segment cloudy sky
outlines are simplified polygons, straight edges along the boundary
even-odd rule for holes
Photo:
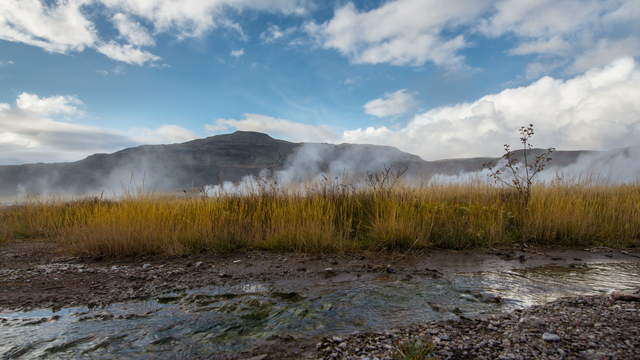
[[[516,128],[533,122],[538,130],[535,145],[572,149],[607,149],[639,144],[640,133],[640,0],[389,0],[385,1],[253,0],[1,0],[0,5],[0,164],[77,160],[96,152],[109,152],[137,144],[178,142],[242,129],[259,131],[292,141],[373,143],[391,145],[429,159],[498,155],[504,142],[513,142]]]

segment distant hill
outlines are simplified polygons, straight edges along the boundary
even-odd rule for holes
[[[296,143],[275,139],[266,134],[255,132],[238,131],[231,134],[219,135],[178,144],[162,145],[147,145],[129,148],[110,154],[95,154],[77,162],[0,166],[0,196],[9,197],[18,194],[65,193],[76,194],[140,187],[151,190],[179,190],[227,182],[236,182],[248,175],[257,175],[262,171],[275,171],[291,169],[311,175],[322,172],[351,172],[355,174],[379,169],[385,166],[406,166],[409,170],[408,175],[427,179],[435,174],[453,175],[481,170],[485,162],[495,163],[499,158],[452,159],[435,161],[425,161],[419,157],[388,146],[345,144]],[[563,166],[574,163],[579,156],[586,153],[581,151],[559,151],[554,154],[554,165]]]

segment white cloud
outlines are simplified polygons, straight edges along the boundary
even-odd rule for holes
[[[112,59],[134,65],[143,65],[147,63],[153,63],[161,60],[161,58],[147,51],[135,47],[130,44],[123,45],[115,42],[114,40],[98,46],[96,50],[101,53]]]
[[[114,25],[122,37],[130,44],[138,46],[151,46],[155,45],[155,41],[145,28],[125,14],[121,13],[117,13],[112,18]]]
[[[577,56],[575,58],[569,69],[571,72],[576,73],[582,72],[596,66],[600,66],[618,58],[626,56],[640,56],[640,36],[621,39],[601,39]]]
[[[232,50],[230,53],[231,56],[234,57],[240,57],[244,55],[245,53],[244,49],[238,49],[236,50]]]
[[[573,73],[582,72],[594,66],[602,66],[621,56],[639,56],[638,35],[640,31],[640,3],[636,0],[565,0],[561,1],[545,0],[522,1],[516,0],[500,0],[495,2],[491,16],[481,19],[480,31],[489,36],[515,35],[519,44],[509,52],[515,55],[531,55],[554,56],[560,59],[572,59],[577,56],[575,63],[569,65],[569,70]],[[593,44],[597,44],[595,50]]]
[[[202,36],[212,29],[222,27],[234,29],[241,37],[245,36],[241,26],[230,19],[230,15],[248,10],[267,12],[289,15],[301,15],[306,13],[310,7],[311,0],[190,0],[186,1],[164,0],[61,0],[57,1],[39,0],[1,0],[0,5],[0,39],[39,47],[51,52],[60,53],[81,52],[88,48],[92,48],[113,59],[136,65],[152,63],[160,58],[139,47],[155,46],[155,40],[144,23],[153,28],[153,33],[167,33],[179,39],[195,36]],[[120,34],[117,40],[98,33],[95,22],[101,16],[108,16]],[[102,7],[91,6],[101,4]]]
[[[357,8],[354,2],[348,2],[336,9],[331,19],[323,23],[309,22],[305,28],[321,47],[338,51],[355,63],[375,64],[386,63],[397,65],[422,65],[428,62],[447,67],[459,67],[465,65],[461,50],[473,45],[468,40],[469,35],[491,37],[511,37],[517,43],[508,54],[547,57],[552,57],[555,63],[564,62],[572,73],[579,73],[593,66],[602,66],[621,56],[640,56],[639,36],[640,32],[640,2],[636,0],[479,0],[475,1],[469,0],[444,2],[436,0],[389,0],[376,8],[364,10]],[[576,63],[571,65],[567,60],[571,60],[577,55]]]
[[[67,0],[48,5],[39,0],[3,0],[0,4],[0,39],[27,44],[40,47],[50,52],[63,53],[70,51],[81,51],[87,47],[91,47],[98,40],[94,24],[82,13],[82,7],[90,2],[90,0]]]
[[[0,67],[8,66],[16,64],[15,63],[15,62],[11,60],[4,61],[0,60]]]
[[[3,106],[4,110],[0,114],[0,151],[3,155],[0,164],[14,164],[28,162],[38,162],[76,160],[93,153],[118,150],[124,147],[135,145],[134,141],[122,134],[116,132],[95,127],[48,118],[46,109],[36,109],[44,111],[27,111],[20,107],[19,100],[18,105],[14,108]],[[66,98],[61,96],[51,98]]]
[[[257,114],[244,114],[244,119],[217,119],[211,124],[206,124],[205,129],[213,133],[228,132],[234,130],[254,131],[267,133],[276,136],[281,136],[293,141],[311,142],[320,141],[332,141],[338,138],[332,130],[325,126],[313,125]]]
[[[250,10],[262,11],[294,15],[304,14],[309,6],[308,1],[302,0],[193,0],[178,2],[174,0],[101,0],[107,7],[137,16],[151,22],[158,32],[175,32],[179,38],[195,36],[200,36],[212,29],[219,26],[227,26],[230,22],[226,14],[228,9],[237,11]]]
[[[392,145],[428,159],[475,156],[494,156],[500,153],[501,145],[505,143],[514,143],[517,127],[533,122],[536,126],[535,145],[546,147],[553,146],[563,149],[609,149],[638,144],[637,140],[640,136],[640,87],[640,67],[630,58],[622,58],[603,68],[597,68],[565,81],[549,77],[545,77],[526,86],[507,89],[495,94],[487,95],[473,102],[436,108],[417,115],[404,128],[390,129],[386,127],[375,127],[345,131],[343,140],[348,142]]]
[[[96,72],[103,76],[116,75],[120,75],[124,73],[124,67],[120,64],[117,65],[110,69],[105,69],[97,70]]]
[[[84,113],[78,108],[83,105],[82,101],[75,97],[71,96],[60,96],[44,97],[42,98],[35,94],[23,92],[18,97],[16,101],[17,108],[23,111],[47,116],[48,115],[61,115],[76,116]]]
[[[570,50],[571,46],[566,40],[556,36],[555,36],[549,39],[540,39],[521,43],[515,48],[510,51],[510,53],[516,55],[539,54],[566,54]]]
[[[69,96],[42,97],[33,94],[23,93],[16,99],[16,107],[0,102],[0,152],[2,156],[0,164],[15,164],[29,162],[74,161],[94,153],[116,151],[126,147],[151,143],[168,143],[185,141],[197,137],[188,130],[175,125],[163,125],[156,129],[130,129],[126,131],[117,131],[51,118],[52,114],[79,115],[75,106],[82,103],[79,99]]]
[[[131,137],[139,143],[146,144],[165,144],[185,142],[197,138],[195,134],[189,130],[176,125],[162,125],[155,129],[133,129],[131,132],[137,133]]]
[[[463,35],[445,35],[446,31],[455,29],[472,21],[486,9],[487,0],[465,0],[444,2],[437,0],[395,0],[384,3],[381,7],[366,11],[359,11],[353,3],[348,3],[336,10],[332,19],[322,24],[310,23],[306,26],[307,31],[316,38],[322,47],[337,50],[356,63],[366,63],[370,64],[387,63],[398,65],[421,65],[427,62],[448,66],[460,66],[463,62],[463,58],[458,52],[469,45]]]
[[[267,43],[272,43],[282,39],[286,38],[295,32],[297,29],[296,27],[292,27],[284,29],[277,25],[271,23],[265,31],[260,34],[260,39]]]
[[[525,80],[532,80],[537,79],[541,77],[546,74],[548,74],[565,65],[566,65],[566,61],[543,61],[539,62],[532,62],[527,65],[525,71]]]
[[[506,89],[498,93],[486,95],[472,102],[440,107],[415,115],[405,126],[399,128],[383,126],[344,130],[341,136],[326,127],[312,125],[260,115],[246,114],[244,120],[220,119],[205,127],[212,132],[223,132],[235,129],[265,132],[299,141],[366,143],[392,146],[431,160],[456,157],[496,156],[500,154],[504,143],[517,144],[517,130],[520,126],[532,123],[536,126],[535,146],[552,147],[568,150],[590,149],[597,150],[610,149],[636,145],[640,134],[640,83],[640,66],[630,57],[619,59],[604,67],[595,68],[567,80],[545,77],[525,86]]]
[[[386,93],[384,97],[372,100],[364,105],[364,109],[365,113],[381,118],[401,115],[409,112],[415,109],[418,104],[414,94],[405,89],[403,89],[390,93]]]

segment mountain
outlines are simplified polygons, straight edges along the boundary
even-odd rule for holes
[[[435,174],[455,175],[482,169],[484,163],[495,163],[499,158],[454,159],[434,161],[424,161],[419,157],[388,146],[345,144],[296,143],[275,139],[264,133],[240,131],[230,134],[219,135],[178,144],[162,145],[147,145],[129,148],[110,154],[95,154],[77,162],[0,166],[0,196],[9,197],[19,194],[39,194],[48,193],[81,194],[137,188],[157,190],[181,190],[228,182],[236,182],[248,175],[257,175],[264,171],[282,171],[293,180],[316,176],[322,172],[346,172],[358,174],[381,169],[385,166],[408,168],[407,176],[419,177],[426,180]],[[574,162],[583,152],[559,152],[554,153],[556,165],[563,166]]]

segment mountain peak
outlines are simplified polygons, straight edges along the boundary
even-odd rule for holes
[[[213,141],[216,142],[231,142],[240,144],[249,143],[270,143],[278,141],[269,135],[265,133],[258,132],[252,131],[235,131],[235,132],[226,134],[222,134],[209,137],[201,140],[205,140],[207,142]]]

